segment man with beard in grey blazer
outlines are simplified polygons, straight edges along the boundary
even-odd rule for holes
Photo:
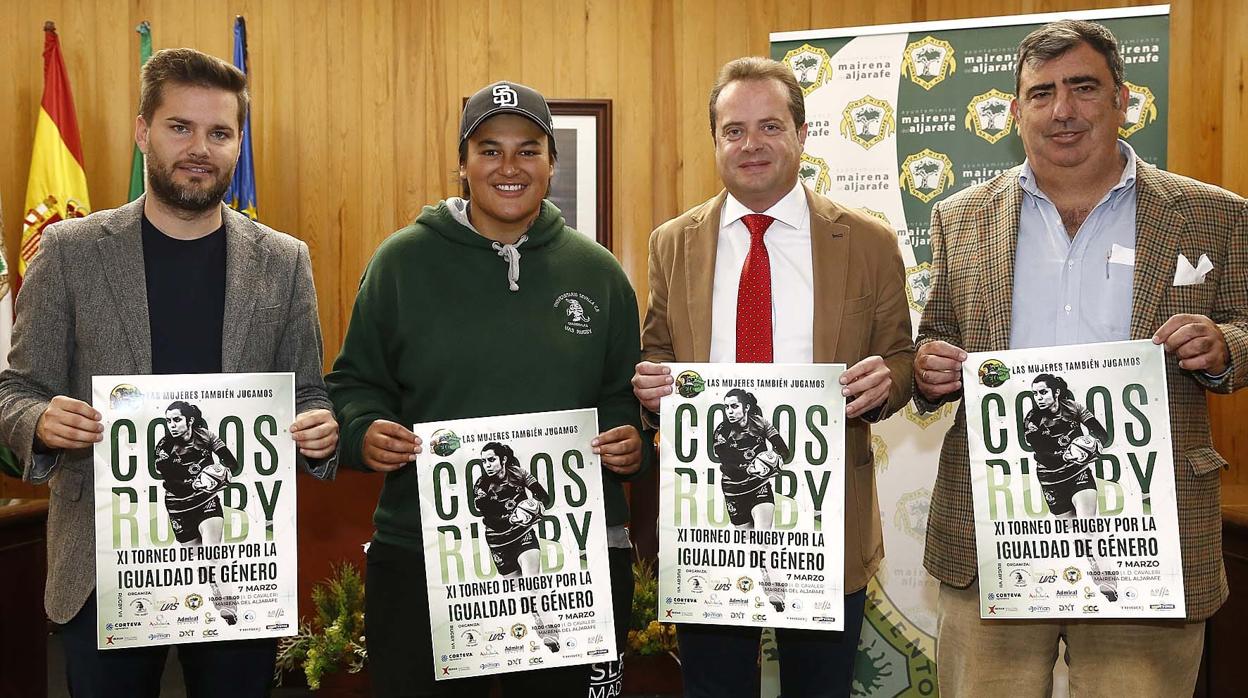
[[[190,49],[168,49],[156,53],[143,69],[135,139],[147,158],[148,195],[119,208],[56,224],[46,229],[19,296],[9,369],[0,374],[0,439],[17,451],[28,481],[51,484],[46,612],[61,627],[70,692],[75,696],[158,696],[167,646],[97,650],[93,445],[104,438],[101,414],[89,404],[93,375],[294,371],[297,419],[290,427],[303,466],[324,479],[335,474],[338,431],[322,380],[322,344],[308,250],[304,243],[254,222],[221,204],[238,159],[249,98],[244,75],[231,64]],[[181,644],[178,651],[190,696],[266,696],[273,671],[274,639]]]

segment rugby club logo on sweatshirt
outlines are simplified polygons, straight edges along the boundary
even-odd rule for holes
[[[598,305],[592,298],[582,293],[576,292],[566,292],[556,297],[553,306],[556,311],[560,313],[564,330],[572,334],[581,335],[593,335],[592,319],[601,311]]]

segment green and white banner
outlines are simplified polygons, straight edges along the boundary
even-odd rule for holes
[[[295,418],[294,377],[292,373],[94,376],[92,405],[102,414],[105,438],[94,447],[95,533],[99,649],[289,636],[297,632],[296,450],[289,429]]]
[[[982,618],[1184,618],[1185,610],[1164,350],[1150,340],[972,353],[962,367],[977,548]]]
[[[425,445],[417,466],[435,667],[427,667],[440,680],[615,660],[616,652],[600,465],[590,443],[598,433],[597,410],[584,409],[433,422],[412,426]]]
[[[726,364],[670,363],[677,390],[662,400],[660,458],[665,465],[660,472],[658,613],[661,621],[683,623],[840,630],[844,629],[844,402],[839,381],[845,365]]]
[[[1130,96],[1127,122],[1120,133],[1143,160],[1162,167],[1166,165],[1169,41],[1169,6],[1143,7],[780,33],[771,35],[771,56],[791,66],[805,92],[809,133],[800,174],[810,187],[844,204],[865,209],[893,226],[907,269],[907,293],[916,329],[929,287],[931,254],[928,235],[931,207],[964,187],[981,183],[1023,162],[1024,154],[1008,107],[1015,88],[1013,71],[1018,42],[1041,24],[1067,17],[1102,22],[1114,32],[1121,44]],[[853,692],[860,696],[930,696],[936,694],[935,633],[937,584],[922,567],[926,522],[941,440],[952,422],[953,404],[934,414],[918,416],[912,408],[874,428],[877,477],[885,537],[886,559],[870,586]],[[774,684],[763,695],[777,695]]]

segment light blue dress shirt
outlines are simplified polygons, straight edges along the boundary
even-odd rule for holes
[[[1119,140],[1119,151],[1127,161],[1118,183],[1098,202],[1073,239],[1067,233],[1057,208],[1038,187],[1029,163],[1025,161],[1019,176],[1023,194],[1015,261],[1010,338],[1010,349],[1017,349],[1126,340],[1130,338],[1137,208],[1136,155],[1127,142]]]

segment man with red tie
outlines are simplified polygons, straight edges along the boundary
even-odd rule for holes
[[[644,361],[638,365],[632,384],[652,426],[656,425],[660,398],[672,392],[673,376],[663,362],[844,363],[850,367],[842,378],[846,407],[845,558],[845,632],[778,629],[782,694],[786,696],[849,696],[867,585],[884,554],[868,426],[902,408],[910,397],[913,346],[902,264],[894,232],[875,218],[837,204],[805,188],[797,177],[807,130],[803,95],[791,71],[778,61],[752,57],[733,60],[722,68],[708,100],[717,168],[726,190],[656,229],[650,238],[649,267],[650,294],[642,339]],[[677,628],[686,697],[758,696],[759,629],[685,623]]]

